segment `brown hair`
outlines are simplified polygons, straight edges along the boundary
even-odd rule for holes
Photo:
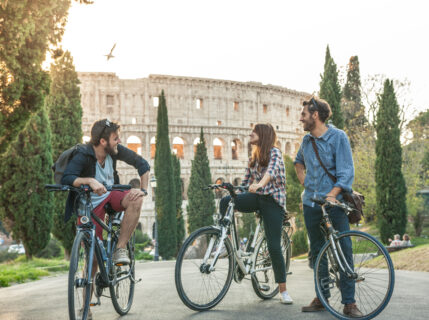
[[[269,162],[270,156],[270,150],[274,147],[277,140],[276,134],[274,129],[271,124],[256,124],[253,131],[258,135],[259,139],[256,145],[254,145],[250,162],[248,167],[255,167],[256,162],[263,167],[267,167]]]
[[[313,96],[309,99],[303,102],[303,106],[308,106],[308,109],[311,115],[316,111],[318,112],[319,118],[324,124],[328,118],[332,115],[332,112],[330,106],[327,101],[324,100]]]
[[[107,141],[109,141],[110,135],[118,130],[119,130],[120,126],[118,123],[110,121],[109,119],[101,119],[103,120],[96,121],[93,125],[91,129],[91,137],[90,144],[97,146],[99,145],[102,138],[106,140]]]

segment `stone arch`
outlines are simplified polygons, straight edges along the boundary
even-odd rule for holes
[[[290,155],[291,151],[291,144],[288,140],[288,142],[286,142],[285,147],[285,154]]]
[[[222,138],[216,137],[213,140],[213,151],[214,159],[216,160],[220,160],[223,158],[225,143]]]
[[[154,135],[152,138],[151,136],[150,143],[150,158],[153,159],[155,158],[156,148],[156,139]]]
[[[135,152],[140,155],[142,154],[141,140],[136,136],[131,136],[127,138],[127,147]]]
[[[173,138],[172,146],[173,154],[174,152],[179,159],[184,159],[184,150],[185,142],[183,138],[177,136]]]
[[[193,149],[195,155],[196,152],[196,148],[198,143],[200,143],[200,137],[198,137],[194,139],[193,144]]]
[[[242,144],[240,140],[241,139],[235,138],[237,139],[233,139],[231,143],[231,148],[232,160],[238,160],[240,159],[241,149]]]
[[[240,177],[236,177],[235,179],[234,177],[233,184],[234,186],[238,186],[241,185],[242,179]]]

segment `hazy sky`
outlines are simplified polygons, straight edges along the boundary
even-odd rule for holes
[[[291,89],[312,93],[319,90],[320,75],[323,71],[325,52],[327,44],[336,63],[343,71],[351,55],[358,55],[362,80],[376,74],[383,74],[391,78],[411,81],[411,87],[407,101],[413,104],[412,114],[429,108],[429,17],[429,5],[428,1],[363,0],[313,1],[299,0],[259,1],[219,0],[213,1],[197,0],[193,1],[181,0],[95,0],[94,5],[81,5],[74,2],[69,14],[69,20],[63,40],[63,47],[71,51],[77,71],[97,71],[114,72],[121,78],[129,79],[146,77],[150,74],[163,74],[245,81],[254,81],[283,86]],[[105,57],[115,42],[117,46],[112,54],[116,57],[107,62]]]

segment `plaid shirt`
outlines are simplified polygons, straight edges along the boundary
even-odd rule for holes
[[[286,200],[285,185],[286,181],[285,172],[285,168],[281,152],[278,148],[274,147],[270,151],[270,159],[267,167],[260,167],[257,162],[254,167],[250,168],[251,167],[246,168],[246,173],[241,185],[245,186],[249,186],[254,183],[258,183],[261,181],[265,174],[269,174],[271,177],[271,179],[266,186],[256,193],[263,195],[271,195],[278,204],[284,209],[286,209]]]

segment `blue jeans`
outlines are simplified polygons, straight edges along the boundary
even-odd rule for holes
[[[284,209],[276,203],[272,196],[268,195],[261,195],[253,193],[241,193],[243,194],[238,194],[235,200],[235,209],[241,212],[250,213],[259,210],[260,215],[262,216],[268,248],[272,263],[276,283],[282,283],[286,282],[286,277],[285,262],[282,254],[281,245],[281,237],[284,215]],[[220,212],[223,218],[225,214],[231,197],[227,196],[222,198],[220,204]]]
[[[326,241],[324,234],[320,227],[323,213],[321,207],[316,205],[314,208],[309,206],[304,205],[304,218],[310,241],[311,259],[313,260],[310,262],[313,266],[322,247]],[[334,228],[338,231],[341,232],[350,230],[349,224],[347,216],[341,208],[335,207],[329,210],[328,213]],[[340,271],[340,286],[343,304],[354,303],[355,288],[355,284],[354,280],[349,279]],[[343,238],[340,242],[342,250],[349,265],[353,268],[353,263],[352,244],[350,238]],[[326,274],[328,277],[326,254],[320,268],[321,275]],[[330,297],[329,289],[324,289],[323,293],[326,298]]]

